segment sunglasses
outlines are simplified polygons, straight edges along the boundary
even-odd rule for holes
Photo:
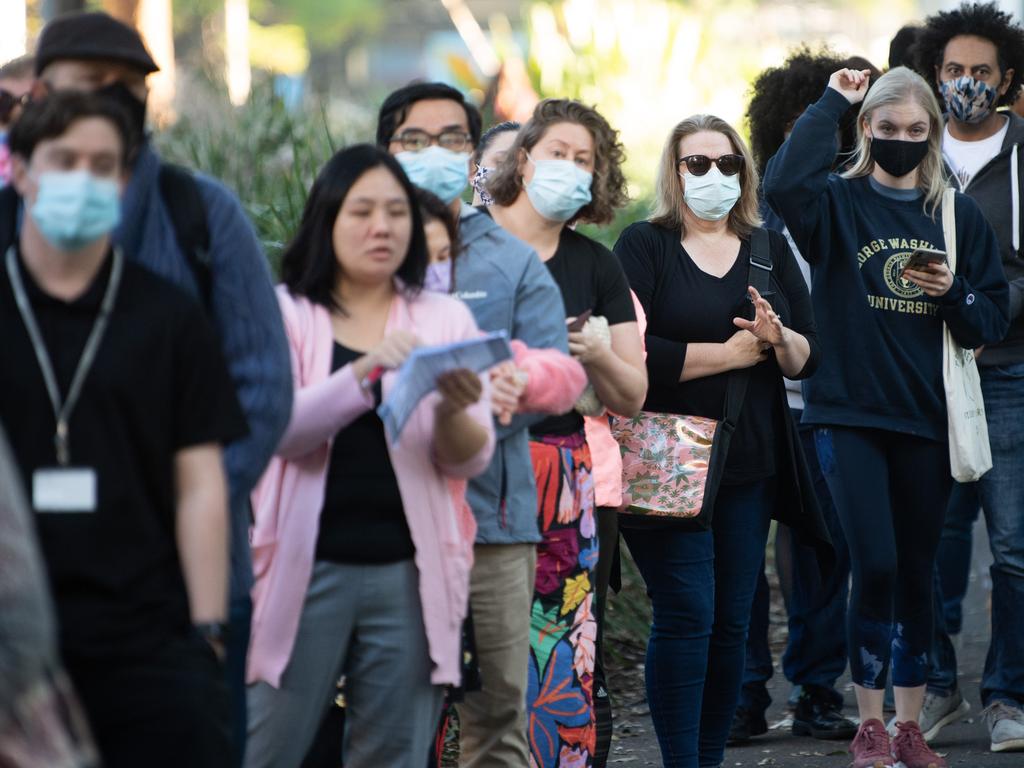
[[[702,176],[709,172],[712,163],[716,164],[721,173],[726,176],[733,176],[740,172],[744,163],[743,156],[736,154],[726,154],[714,159],[710,158],[705,155],[697,154],[684,157],[678,161],[677,166],[686,163],[687,171],[694,176]]]
[[[0,122],[8,122],[14,109],[19,106],[23,106],[28,103],[31,96],[27,93],[21,96],[17,96],[6,90],[0,88]]]

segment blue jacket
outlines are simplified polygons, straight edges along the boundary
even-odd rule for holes
[[[460,237],[463,247],[455,265],[455,295],[467,304],[482,331],[503,331],[532,348],[553,348],[568,353],[564,305],[559,288],[533,249],[501,228],[487,215],[466,206],[461,216]],[[537,519],[537,496],[529,447],[529,427],[543,419],[544,415],[517,415],[509,426],[496,425],[497,443],[492,461],[487,470],[469,482],[467,498],[478,523],[477,543],[496,544],[532,543],[540,541]]]
[[[235,195],[213,178],[196,175],[205,206],[210,236],[213,318],[249,429],[248,436],[226,447],[225,460],[230,492],[232,565],[231,597],[247,595],[253,580],[247,533],[250,522],[249,495],[268,463],[290,418],[292,399],[291,365],[288,347],[267,263],[255,232]],[[175,231],[159,189],[160,158],[148,144],[142,149],[123,197],[122,223],[113,237],[131,259],[199,297],[191,269],[178,244]]]

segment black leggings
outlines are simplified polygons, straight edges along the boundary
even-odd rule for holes
[[[891,659],[894,686],[914,687],[926,684],[928,655],[932,630],[932,582],[933,568],[951,484],[948,447],[946,443],[883,430],[842,427],[817,428],[815,438],[819,460],[840,518],[850,550],[852,577],[847,628],[852,682],[869,689],[884,689]]]

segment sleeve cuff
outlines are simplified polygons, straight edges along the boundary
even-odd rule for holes
[[[963,303],[969,306],[973,304],[976,298],[973,292],[968,291],[965,286],[965,282],[962,276],[958,275],[954,277],[953,283],[949,291],[938,299],[939,306],[948,307],[952,307],[957,305]]]
[[[821,98],[812,106],[838,124],[839,121],[851,107],[850,101],[840,93],[831,87],[827,87]]]

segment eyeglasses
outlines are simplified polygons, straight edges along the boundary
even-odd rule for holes
[[[713,159],[701,154],[697,154],[684,157],[679,160],[676,166],[686,164],[688,172],[694,176],[702,176],[709,172],[712,163],[716,164],[723,175],[732,176],[740,172],[744,163],[744,158],[737,154],[726,154]]]
[[[0,89],[0,122],[8,122],[14,109],[19,106],[24,106],[30,99],[30,94],[26,93],[21,96],[16,96],[12,93],[4,89]]]
[[[447,130],[437,134],[431,134],[425,131],[416,129],[409,129],[391,138],[391,142],[399,142],[404,150],[413,152],[422,150],[434,143],[445,149],[455,152],[462,152],[470,143],[471,135],[467,132],[455,130]]]

